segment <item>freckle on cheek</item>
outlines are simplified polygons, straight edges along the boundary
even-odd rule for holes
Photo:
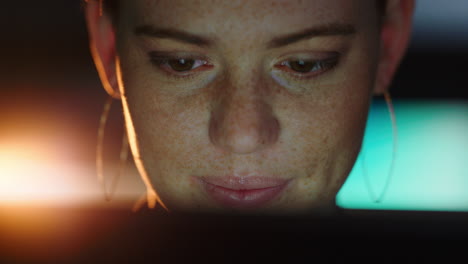
[[[326,144],[328,143],[328,136],[325,136],[323,140],[323,143]]]

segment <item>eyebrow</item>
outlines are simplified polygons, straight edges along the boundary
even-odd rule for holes
[[[294,33],[272,39],[268,44],[267,47],[271,48],[275,48],[288,45],[299,41],[315,37],[324,36],[337,36],[341,35],[344,36],[348,35],[352,35],[356,33],[356,29],[352,25],[348,24],[342,24],[334,23],[332,24],[328,24],[314,27],[303,30],[299,32]]]
[[[144,36],[156,38],[169,39],[177,40],[182,42],[199,46],[210,46],[213,42],[206,37],[205,37],[179,30],[170,28],[160,28],[154,27],[150,25],[145,25],[139,26],[134,30],[135,35],[140,36]]]
[[[345,24],[333,23],[310,28],[294,33],[276,37],[267,43],[267,48],[276,48],[294,43],[303,40],[315,37],[326,36],[343,35],[343,36],[355,34],[356,32],[355,28],[349,24]],[[149,25],[143,25],[135,28],[134,33],[138,36],[143,36],[166,39],[171,39],[185,43],[203,47],[211,46],[214,42],[207,37],[194,34],[180,30],[171,28],[160,28]]]

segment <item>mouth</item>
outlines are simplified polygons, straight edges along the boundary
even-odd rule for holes
[[[244,177],[226,176],[228,177],[199,177],[198,180],[202,185],[207,194],[216,202],[224,207],[242,209],[256,208],[264,206],[279,196],[288,184],[290,180],[258,176]]]

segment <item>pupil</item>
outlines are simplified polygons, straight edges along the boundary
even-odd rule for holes
[[[290,66],[294,71],[306,73],[307,72],[309,72],[314,68],[315,64],[314,62],[309,62],[302,60],[298,60],[300,61],[294,61],[290,62]]]
[[[170,60],[169,62],[169,65],[173,70],[181,72],[191,70],[194,64],[194,60],[190,59],[186,60],[187,59],[178,59],[174,60]]]

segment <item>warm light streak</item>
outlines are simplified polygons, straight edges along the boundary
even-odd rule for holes
[[[50,152],[52,146],[43,141],[39,141],[25,145],[14,144],[2,145],[0,152],[0,203],[8,202],[49,203],[58,203],[82,201],[87,198],[93,198],[90,193],[83,193],[83,186],[86,181],[83,177],[87,174],[90,175],[90,171],[86,172],[83,168],[70,164],[53,156]]]
[[[0,205],[24,204],[31,205],[73,205],[87,203],[103,203],[104,196],[96,178],[95,168],[92,162],[86,164],[72,159],[70,154],[73,150],[73,145],[62,142],[57,142],[57,138],[36,137],[18,137],[8,143],[0,142]],[[128,202],[136,200],[144,189],[138,178],[136,171],[129,166],[127,174],[123,176],[119,183],[114,201],[128,200]],[[112,164],[106,164],[112,173]]]
[[[0,258],[6,256],[14,260],[32,261],[65,258],[78,254],[91,246],[93,240],[115,231],[121,220],[111,219],[104,221],[97,221],[98,213],[103,208],[119,208],[126,209],[131,212],[132,206],[144,189],[136,171],[130,163],[116,190],[116,195],[111,202],[106,202],[96,177],[94,163],[80,161],[73,155],[77,150],[79,141],[60,139],[56,134],[50,133],[31,135],[8,135],[8,142],[4,136],[0,142]],[[117,164],[106,164],[111,172]]]

